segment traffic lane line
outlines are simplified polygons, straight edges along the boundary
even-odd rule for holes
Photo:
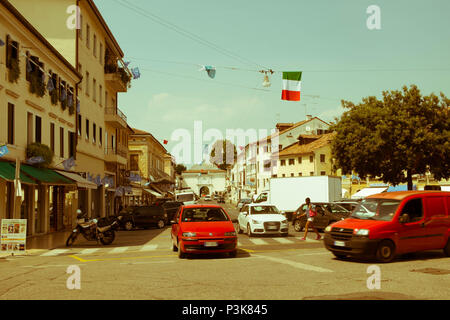
[[[335,271],[328,269],[312,265],[294,261],[286,259],[262,255],[255,255],[267,260],[274,262],[288,265],[298,269],[302,269],[302,270],[318,272],[323,273],[331,273]]]

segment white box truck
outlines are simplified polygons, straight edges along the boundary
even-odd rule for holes
[[[330,202],[342,200],[342,184],[341,177],[333,176],[308,176],[306,177],[271,178],[269,181],[269,188],[259,193],[253,197],[253,202],[256,203],[275,205],[280,211],[285,213],[289,220],[291,220],[292,214],[298,209],[300,205],[304,203],[306,198],[310,198],[312,202]]]

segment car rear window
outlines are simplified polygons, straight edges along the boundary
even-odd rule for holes
[[[222,221],[228,221],[229,219],[225,213],[221,208],[188,208],[183,211],[182,216],[182,222],[201,222]]]

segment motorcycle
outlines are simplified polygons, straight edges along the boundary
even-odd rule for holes
[[[115,237],[115,229],[118,229],[119,225],[118,221],[114,220],[111,224],[101,227],[97,224],[100,222],[96,219],[86,220],[85,214],[77,215],[77,225],[68,238],[66,242],[66,247],[72,246],[80,234],[88,241],[97,241],[98,244],[99,240],[103,245],[110,245],[114,241]]]

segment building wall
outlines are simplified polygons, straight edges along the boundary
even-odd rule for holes
[[[278,170],[277,177],[292,177],[290,176],[299,177],[301,172],[303,176],[309,176],[313,173],[312,175],[322,175],[323,171],[327,175],[332,175],[331,149],[329,145],[319,148],[308,154],[302,154],[285,156],[281,156],[278,162]],[[321,162],[321,155],[325,155],[325,162]],[[294,160],[294,164],[292,165],[289,164],[289,160]],[[284,160],[286,165],[282,166],[281,164],[282,160]],[[310,156],[314,157],[313,158],[313,162],[310,161]],[[302,159],[301,164],[299,161],[300,156]]]

